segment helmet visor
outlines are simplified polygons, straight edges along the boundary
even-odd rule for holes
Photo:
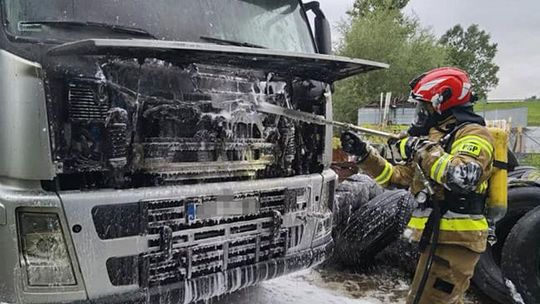
[[[434,110],[431,104],[432,103],[414,100],[416,104],[415,111],[415,115],[412,123],[414,127],[418,127],[421,128],[425,127],[427,128],[431,117],[434,113]]]

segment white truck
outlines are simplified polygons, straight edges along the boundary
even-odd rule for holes
[[[257,111],[258,102],[332,118],[331,86],[334,81],[387,66],[381,63],[330,56],[329,24],[316,3],[303,3],[297,0],[186,0],[182,1],[146,0],[1,0],[0,47],[0,296],[0,303],[121,303],[187,303],[207,299],[320,263],[331,248],[332,210],[336,175],[330,170],[332,127],[313,125]],[[315,13],[313,35],[307,15],[308,11]]]

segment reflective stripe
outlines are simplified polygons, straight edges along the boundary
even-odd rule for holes
[[[402,140],[401,139],[399,150],[400,150],[400,154],[403,159],[406,159],[406,145],[409,138],[407,138]]]
[[[452,148],[451,154],[456,155],[465,145],[470,144],[478,146],[484,150],[485,150],[489,157],[490,158],[491,158],[493,153],[493,149],[490,148],[490,146],[486,146],[486,145],[480,142],[475,140],[470,139],[468,140],[463,142],[459,145]]]
[[[494,149],[491,143],[490,143],[485,139],[479,136],[475,135],[469,135],[461,138],[454,142],[454,143],[452,146],[452,148],[457,145],[467,140],[476,140],[480,142],[479,144],[484,146],[486,147],[488,151],[492,152]]]
[[[467,218],[458,218],[450,219],[445,218],[441,219],[440,230],[449,231],[483,231],[488,230],[488,224],[486,218],[478,219],[478,220]],[[427,217],[418,218],[416,217],[412,217],[408,224],[409,229],[410,228],[419,230],[423,230],[428,219]]]
[[[437,173],[436,180],[438,183],[442,183],[442,181],[443,173],[447,171],[447,169],[448,165],[452,158],[452,156],[448,154],[444,155],[446,156],[441,162],[441,167]]]
[[[449,162],[452,158],[452,156],[446,153],[444,155],[437,159],[437,160],[432,166],[430,172],[430,178],[437,182],[441,184],[442,182],[443,173],[446,172],[447,167]]]
[[[450,211],[448,211],[444,214],[443,218],[450,219],[466,219],[479,220],[485,217],[483,215],[465,214],[458,213]],[[413,212],[412,217],[417,218],[428,218],[431,213],[433,209],[431,208],[422,209],[420,208],[416,208]]]
[[[481,137],[474,135],[469,135],[462,138],[461,138],[452,144],[451,154],[455,154],[460,147],[465,144],[468,143],[476,144],[477,145],[484,149],[488,153],[490,158],[492,157],[494,149],[492,143],[491,145],[488,141]]]
[[[393,172],[393,167],[390,163],[386,161],[385,167],[381,174],[377,177],[375,179],[376,182],[381,185],[386,183],[391,179]]]
[[[485,193],[488,187],[488,181],[484,181],[479,187],[477,191],[477,193],[481,193],[479,194]]]

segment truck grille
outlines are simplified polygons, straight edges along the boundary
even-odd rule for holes
[[[283,257],[286,251],[287,231],[282,231],[276,236],[266,234],[246,238],[217,245],[202,245],[187,249],[174,249],[171,256],[161,253],[151,253],[145,254],[140,257],[141,264],[139,278],[139,286],[150,287],[170,284],[182,281],[188,279],[193,279],[230,269],[265,261],[275,258]],[[109,273],[113,273],[113,269],[109,269]]]
[[[138,284],[143,287],[159,286],[196,278],[285,256],[288,249],[300,245],[304,232],[304,226],[282,228],[281,215],[287,211],[300,210],[307,207],[307,203],[302,199],[307,193],[307,189],[275,189],[264,191],[244,192],[228,197],[233,201],[258,202],[258,210],[249,214],[229,216],[218,218],[190,218],[192,204],[207,205],[223,199],[215,196],[209,196],[194,198],[144,201],[142,208],[137,209],[143,212],[142,222],[145,222],[142,234],[148,236],[148,251],[138,256],[110,258],[107,262],[107,269],[113,285]],[[136,210],[135,206],[131,206],[132,212]],[[118,237],[118,232],[113,235]]]

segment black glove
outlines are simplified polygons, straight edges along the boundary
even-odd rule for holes
[[[415,153],[427,143],[430,142],[426,139],[415,137],[407,137],[398,141],[395,145],[404,161],[409,161],[414,159]]]
[[[347,153],[353,155],[357,156],[359,162],[363,160],[368,156],[369,152],[367,148],[367,143],[362,140],[359,135],[353,132],[348,131],[341,134],[341,138],[342,150]]]

